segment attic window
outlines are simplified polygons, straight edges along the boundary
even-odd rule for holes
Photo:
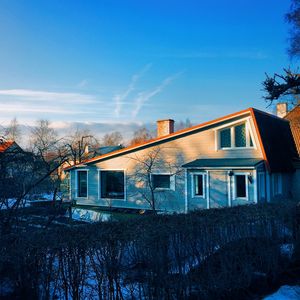
[[[222,149],[243,148],[249,148],[254,147],[254,146],[250,131],[246,123],[243,123],[223,129],[222,128],[219,132],[219,146],[218,148]]]

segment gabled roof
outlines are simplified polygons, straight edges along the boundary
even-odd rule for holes
[[[298,156],[293,138],[289,124],[287,120],[266,113],[255,109],[253,109],[254,120],[256,124],[265,158],[267,162],[268,167],[270,172],[287,172],[293,170],[293,158],[296,158]]]
[[[230,158],[221,158],[216,159],[198,159],[183,165],[182,167],[187,168],[208,168],[217,167],[222,168],[224,167],[229,168],[250,167],[254,167],[263,161],[262,159],[252,158],[236,158],[238,159]]]
[[[251,109],[246,109],[241,111],[218,118],[214,120],[210,121],[197,125],[184,129],[180,130],[168,135],[160,137],[155,138],[142,143],[123,148],[106,154],[97,156],[91,159],[86,160],[79,164],[65,168],[67,170],[78,167],[82,166],[83,164],[87,164],[104,160],[117,156],[129,153],[134,151],[139,150],[146,148],[177,138],[182,137],[186,135],[192,134],[205,128],[224,121],[232,119],[232,118],[247,115],[249,115]]]
[[[98,162],[146,148],[164,143],[170,140],[186,136],[217,125],[222,122],[237,118],[241,118],[247,116],[251,116],[253,120],[259,141],[268,170],[272,172],[283,171],[290,171],[293,169],[292,160],[295,156],[296,151],[288,121],[258,110],[253,108],[249,108],[208,122],[207,122],[185,129],[173,133],[166,136],[156,138],[140,144],[128,147],[89,159],[77,165],[65,168],[65,170],[69,170],[73,168],[80,167],[94,162]]]
[[[9,148],[16,142],[13,141],[0,141],[0,153],[3,153],[4,152]]]

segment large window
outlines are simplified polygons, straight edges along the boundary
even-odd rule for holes
[[[80,170],[78,171],[77,172],[77,197],[87,197],[88,183],[88,172],[85,170]]]
[[[246,123],[242,123],[235,126],[233,126],[223,129],[219,131],[219,148],[233,148],[252,147],[254,146],[253,141],[251,137],[250,131],[247,126]]]
[[[205,197],[205,175],[203,174],[193,174],[192,177],[192,188],[193,196],[196,197]]]
[[[166,174],[152,174],[152,184],[154,189],[175,189],[175,186],[174,175]]]
[[[124,171],[100,171],[101,198],[120,199],[124,199],[125,197],[124,176]]]
[[[235,198],[247,198],[247,175],[245,174],[237,174],[239,175],[235,175]]]

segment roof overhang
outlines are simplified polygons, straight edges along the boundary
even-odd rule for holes
[[[259,165],[265,162],[264,161],[263,159],[244,158],[236,159],[219,158],[217,159],[198,159],[183,165],[182,166],[183,168],[190,169],[220,169],[218,170],[227,169],[254,169]]]

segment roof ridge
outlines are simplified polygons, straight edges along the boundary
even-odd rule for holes
[[[266,115],[270,117],[272,117],[276,119],[284,121],[289,121],[287,120],[286,120],[283,118],[277,116],[277,115],[267,112],[254,108],[253,109],[252,107],[253,111],[255,111],[262,114]]]

